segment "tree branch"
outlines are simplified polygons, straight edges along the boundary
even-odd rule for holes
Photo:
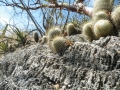
[[[82,6],[80,5],[84,3],[81,3],[73,4],[61,3],[57,3],[57,5],[55,4],[49,4],[51,3],[47,4],[42,4],[38,6],[34,7],[27,7],[29,6],[25,7],[18,5],[21,3],[15,3],[11,4],[1,1],[0,2],[4,3],[6,6],[11,6],[21,8],[23,10],[36,10],[42,8],[56,8],[60,9],[63,8],[61,9],[66,10],[79,13],[80,15],[83,11],[83,15],[84,14],[90,17],[92,16],[92,8],[86,6]],[[82,9],[78,12],[79,11],[77,11],[78,7]]]
[[[34,18],[28,8],[28,10],[26,9],[25,9],[31,19],[39,32],[40,32],[40,35],[43,36],[44,32],[43,30],[40,30],[37,24],[37,22]],[[20,0],[20,1],[24,8],[26,8],[26,6],[23,2],[22,0]],[[42,29],[41,26],[40,28]]]

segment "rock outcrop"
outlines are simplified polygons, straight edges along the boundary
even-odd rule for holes
[[[110,36],[103,38],[103,37],[98,40],[94,41],[91,43],[83,42],[79,42],[78,37],[76,38],[71,36],[75,42],[72,46],[71,46],[64,52],[63,56],[58,56],[60,55],[51,52],[47,45],[43,45],[39,43],[30,46],[22,50],[16,51],[12,53],[7,54],[2,57],[0,61],[0,90],[120,90],[120,37]]]

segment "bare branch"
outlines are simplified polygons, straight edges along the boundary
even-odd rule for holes
[[[40,32],[41,36],[43,36],[44,31],[39,29],[39,28],[36,21],[29,10],[30,9],[26,10],[28,9],[25,9],[28,14],[35,25],[39,32]],[[22,0],[20,0],[20,1],[24,8],[26,8],[26,6],[23,2]]]
[[[90,18],[92,15],[92,8],[85,6],[80,7],[82,6],[80,5],[84,3],[83,2],[81,3],[73,4],[63,3],[65,2],[61,3],[57,3],[57,5],[55,4],[50,4],[52,3],[48,4],[40,4],[39,6],[31,7],[29,6],[25,7],[18,5],[21,3],[15,3],[15,2],[12,4],[7,3],[2,1],[0,1],[1,2],[3,3],[7,6],[14,6],[22,9],[23,10],[36,10],[42,8],[56,8],[70,11],[80,13],[80,15],[82,11],[84,13],[82,14],[88,15]],[[81,7],[81,11],[77,12],[77,8],[79,7],[80,9]]]

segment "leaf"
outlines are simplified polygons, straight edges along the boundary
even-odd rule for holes
[[[6,24],[6,25],[2,32],[2,36],[4,36],[7,30],[8,26],[8,24]]]
[[[8,50],[8,41],[6,42],[1,42],[0,45],[0,52],[2,53],[6,53]]]
[[[26,37],[23,32],[21,32],[16,26],[14,30],[13,28],[13,30],[17,36],[17,39],[14,39],[20,43],[23,43],[21,44],[25,45],[27,39],[26,38]]]

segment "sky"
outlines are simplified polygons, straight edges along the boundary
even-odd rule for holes
[[[13,24],[16,23],[17,27],[20,27],[21,28],[21,27],[25,27],[25,25],[27,25],[28,24],[28,18],[26,18],[27,16],[25,14],[21,16],[20,14],[18,17],[17,15],[14,15],[14,10],[11,7],[0,6],[0,12],[1,14],[0,14],[0,24],[1,26],[4,26],[6,23]],[[33,23],[31,20],[29,21],[30,27],[29,28],[34,28],[35,27]],[[92,6],[92,4],[94,0],[90,0],[91,1],[90,6]],[[38,13],[37,14],[34,14],[35,17],[40,17],[37,15]],[[42,23],[42,18],[41,21],[39,21],[39,23]],[[12,19],[14,17],[14,20]],[[71,2],[72,3],[73,0]],[[39,13],[40,14],[40,12]],[[34,11],[33,12],[34,12]],[[16,16],[17,16],[17,17]],[[27,28],[27,27],[26,28]]]
[[[26,17],[26,15],[21,15],[21,14],[18,16],[14,13],[14,10],[11,7],[0,6],[0,12],[2,13],[0,14],[0,23],[1,23],[1,25],[5,25],[7,22],[8,24],[16,24],[18,27],[24,27],[24,24],[23,23],[24,23],[28,21]],[[30,24],[33,25],[32,21],[31,22],[29,22]],[[22,18],[21,20],[20,18]],[[14,16],[14,19],[13,19]],[[23,25],[22,24],[23,24]]]
[[[22,15],[20,13],[18,17],[14,12],[14,10],[10,7],[0,6],[0,13],[1,11],[0,18],[0,25],[3,26],[7,23],[12,24],[16,24],[18,28],[19,27],[22,28],[26,27],[27,28],[26,24],[27,25],[29,23],[30,24],[29,28],[35,28],[35,27],[32,21],[30,19],[29,22],[28,21],[28,19],[24,11]],[[94,0],[90,0],[90,4],[89,2],[88,6],[92,7],[93,5]],[[40,15],[40,11],[38,16],[38,12],[37,14],[34,14],[34,16],[39,18],[40,19],[39,15],[40,17]],[[117,4],[119,1],[120,0],[115,0],[115,4]],[[38,22],[41,23],[42,23],[42,19]],[[34,10],[33,14],[35,12]],[[14,18],[14,19],[11,18],[15,17]],[[89,0],[85,0],[87,1]]]

